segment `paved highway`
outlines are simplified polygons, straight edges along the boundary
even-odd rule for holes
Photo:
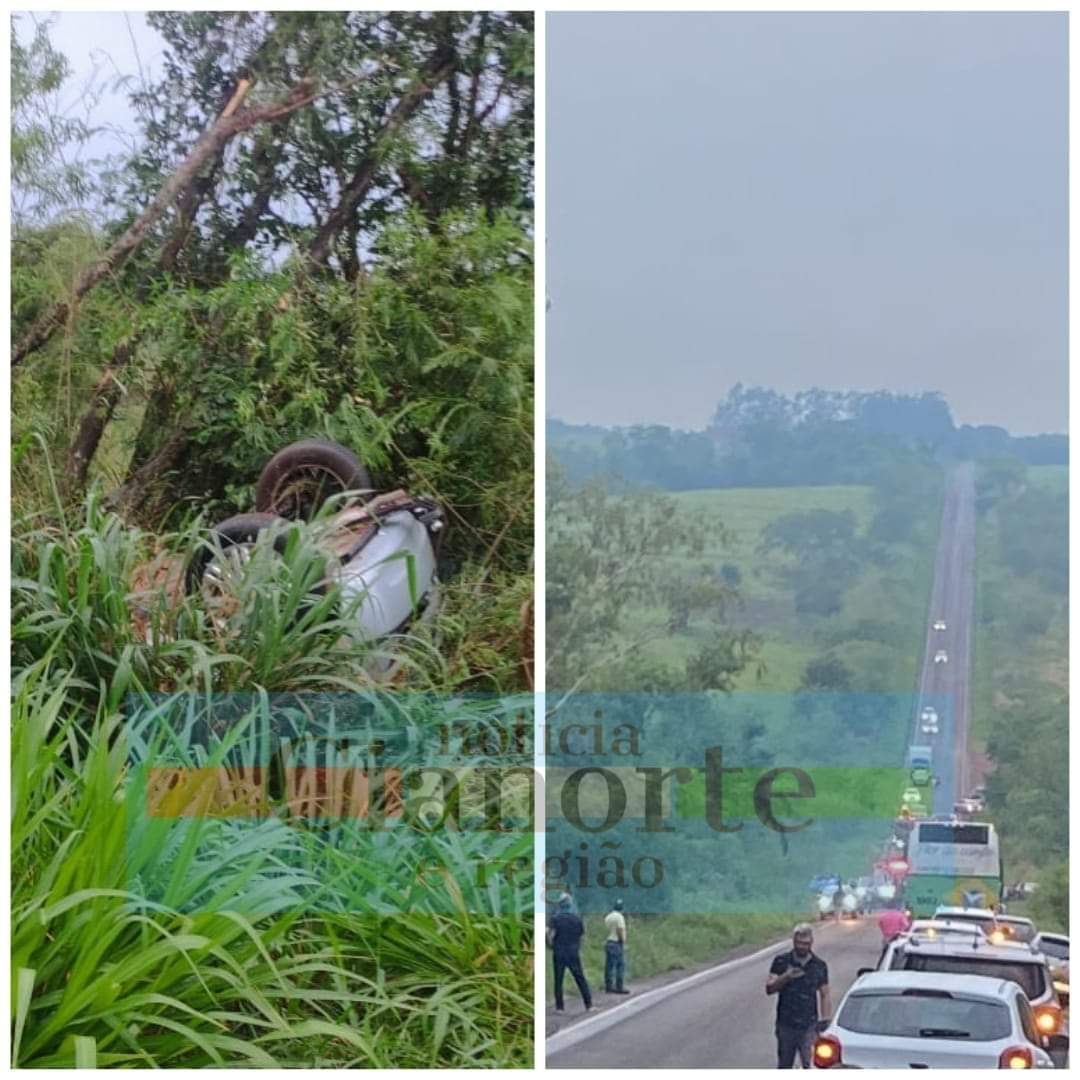
[[[972,779],[967,740],[970,717],[970,687],[974,597],[975,530],[974,467],[968,462],[949,473],[944,497],[940,531],[929,610],[919,700],[913,718],[911,744],[934,746],[934,771],[942,780],[935,792],[933,813],[949,815],[956,800],[968,794]],[[940,715],[938,735],[922,735],[918,717],[922,704],[932,705]],[[946,622],[946,631],[934,631],[931,624],[939,618]],[[948,655],[948,662],[936,663],[934,657],[940,649]]]
[[[773,1028],[777,998],[765,996],[764,987],[771,958],[767,956],[743,963],[689,989],[671,994],[646,1010],[575,1045],[547,1056],[547,1068],[774,1068],[776,1064]],[[828,963],[834,1003],[854,980],[860,967],[874,966],[880,951],[880,935],[873,922],[826,924],[816,931],[815,950]]]
[[[714,976],[682,990],[673,990],[645,1009],[611,1025],[603,1015],[563,1030],[550,1044],[547,1062],[549,1068],[775,1068],[774,1000],[763,993],[769,956],[728,965]],[[948,474],[928,617],[947,621],[946,631],[927,630],[920,690],[912,725],[912,743],[934,746],[934,769],[943,779],[935,794],[935,813],[950,813],[954,801],[966,793],[970,777],[966,742],[969,722],[972,618],[974,595],[974,480],[972,466],[961,466]],[[829,965],[834,1007],[854,980],[860,967],[875,966],[880,950],[880,935],[873,920],[855,924],[822,925],[814,947]],[[933,704],[942,718],[938,736],[923,736],[918,719],[921,703]],[[933,662],[939,648],[948,652],[948,663]],[[585,1036],[569,1046],[575,1035]]]

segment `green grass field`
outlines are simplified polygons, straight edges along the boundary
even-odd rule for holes
[[[789,914],[779,913],[753,914],[680,914],[649,916],[628,916],[626,963],[627,986],[634,990],[636,981],[702,966],[703,961],[745,946],[757,946],[785,936],[797,922],[808,918],[807,912]],[[586,933],[582,949],[582,957],[587,979],[594,995],[603,1001],[604,975],[604,942],[606,935],[602,915],[586,915]],[[568,1008],[573,1013],[578,991],[568,976],[564,987]],[[553,1002],[550,952],[547,953],[547,1002]]]
[[[680,506],[705,521],[722,526],[728,535],[728,543],[715,542],[707,546],[705,553],[723,563],[731,563],[738,567],[742,577],[742,590],[747,600],[772,598],[789,599],[784,588],[772,580],[757,549],[769,524],[783,515],[814,510],[847,511],[854,513],[860,529],[865,529],[873,513],[871,488],[862,486],[715,489],[676,493],[672,496]]]
[[[1062,465],[1047,465],[1043,466],[1029,466],[1027,472],[1029,483],[1057,492],[1067,492],[1069,479],[1069,467]]]
[[[781,751],[807,743],[806,721],[791,713],[789,696],[801,685],[808,661],[820,656],[837,656],[851,669],[854,692],[908,694],[914,689],[924,637],[937,536],[937,503],[928,501],[913,542],[876,547],[877,558],[861,555],[857,579],[845,594],[841,612],[828,617],[801,615],[796,611],[793,587],[782,571],[793,565],[789,555],[759,550],[767,527],[783,515],[816,510],[853,513],[860,537],[865,537],[877,509],[874,490],[863,486],[694,490],[670,495],[676,506],[705,527],[708,538],[700,555],[664,558],[665,569],[676,579],[680,572],[697,581],[704,567],[736,567],[741,603],[719,620],[711,611],[696,611],[685,628],[673,633],[666,623],[666,607],[641,605],[623,614],[621,632],[629,639],[649,638],[641,653],[648,659],[678,668],[701,650],[721,627],[750,628],[762,639],[757,661],[739,676],[733,689],[761,693],[759,747],[778,761],[787,761]],[[629,957],[630,981],[691,967],[743,946],[761,944],[788,931],[797,915],[764,912],[634,917]],[[855,729],[856,719],[816,717],[825,727],[816,735],[818,742],[847,737],[846,750],[870,754],[901,745],[908,714],[901,708],[894,718],[879,720],[879,730]],[[584,959],[592,987],[603,986],[602,920],[589,915]],[[882,804],[873,808],[872,816],[890,818],[892,801],[900,798],[899,781],[891,776],[880,782]],[[848,791],[831,777],[823,787],[834,800]],[[684,789],[682,811],[692,813],[696,790]],[[733,728],[724,738],[740,738]]]
[[[893,565],[885,569],[869,565],[848,593],[842,614],[832,619],[803,620],[796,615],[791,590],[777,572],[791,563],[780,553],[764,555],[758,549],[768,525],[784,515],[814,510],[851,511],[863,533],[874,515],[873,489],[863,486],[824,486],[812,487],[720,489],[674,493],[676,504],[715,528],[715,539],[707,542],[702,556],[668,559],[669,565],[692,573],[704,563],[737,567],[742,608],[729,614],[731,624],[750,627],[763,638],[759,658],[764,670],[755,665],[738,678],[735,689],[786,692],[797,689],[808,661],[828,648],[828,641],[859,620],[880,620],[883,612],[903,623],[912,643],[909,650],[898,650],[891,663],[882,666],[875,657],[864,658],[884,676],[875,691],[908,691],[914,684],[926,604],[919,599],[929,591],[933,557],[933,543],[917,551],[896,545]],[[682,663],[708,642],[715,629],[706,617],[693,620],[685,631],[670,634],[662,624],[660,611],[641,607],[627,614],[626,629],[634,635],[652,634],[645,654],[666,662]],[[858,643],[846,647],[853,656],[859,653]]]

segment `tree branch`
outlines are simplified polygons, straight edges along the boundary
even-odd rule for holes
[[[454,67],[440,56],[429,62],[427,70],[401,97],[391,111],[367,154],[360,162],[350,182],[342,193],[337,206],[333,209],[319,230],[309,249],[306,261],[308,270],[312,271],[324,266],[339,235],[373,186],[380,161],[379,153],[393,134],[412,118],[438,85],[451,75]]]
[[[170,205],[192,185],[208,160],[220,152],[228,141],[236,135],[260,123],[278,120],[309,104],[322,94],[347,86],[359,80],[360,76],[338,87],[314,90],[310,80],[302,81],[281,101],[257,108],[240,109],[252,85],[252,79],[241,78],[231,99],[217,120],[200,136],[188,157],[166,181],[143,213],[103,255],[80,274],[69,298],[57,303],[40,318],[13,350],[12,367],[16,366],[48,342],[69,317],[80,300],[106,276],[119,267],[142,243],[151,227],[160,219]]]

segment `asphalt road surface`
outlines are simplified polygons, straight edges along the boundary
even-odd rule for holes
[[[775,1068],[775,1001],[763,992],[770,959],[762,956],[755,961],[737,964],[698,984],[670,994],[646,1009],[546,1057],[549,1068]],[[964,464],[951,472],[947,480],[928,616],[930,625],[939,618],[946,622],[946,631],[927,630],[920,693],[912,723],[911,744],[933,746],[932,768],[942,781],[934,790],[934,814],[950,814],[954,802],[967,793],[971,779],[967,741],[970,707],[971,640],[974,596],[975,511],[973,467]],[[875,967],[882,945],[875,919],[856,923],[819,925],[815,949],[829,965],[834,1010],[862,967]],[[940,716],[938,735],[922,734],[919,713],[924,704],[934,705]],[[934,662],[938,649],[946,651],[948,662]],[[581,1034],[591,1026],[586,1019]]]
[[[934,791],[933,813],[937,815],[951,815],[954,803],[967,794],[976,781],[972,778],[968,745],[970,714],[971,640],[974,605],[975,518],[973,467],[970,463],[955,468],[947,478],[929,611],[919,698],[913,720],[911,745],[930,745],[933,749],[933,771],[942,781]],[[918,716],[923,705],[933,706],[939,714],[939,734],[923,734]],[[934,631],[931,624],[938,619],[946,621],[946,631]],[[935,655],[942,649],[948,657],[946,662],[935,662]]]
[[[644,1011],[577,1044],[547,1057],[547,1068],[776,1068],[774,1025],[777,998],[766,996],[764,989],[771,956],[763,956],[682,991],[675,992]],[[881,951],[881,937],[874,920],[822,925],[816,931],[815,950],[828,965],[834,1009],[855,978],[860,967],[874,967]],[[791,946],[778,946],[777,953]]]

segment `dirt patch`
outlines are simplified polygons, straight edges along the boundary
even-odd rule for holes
[[[973,788],[985,784],[987,778],[994,770],[994,763],[992,758],[984,752],[975,751],[970,756],[970,774]]]

